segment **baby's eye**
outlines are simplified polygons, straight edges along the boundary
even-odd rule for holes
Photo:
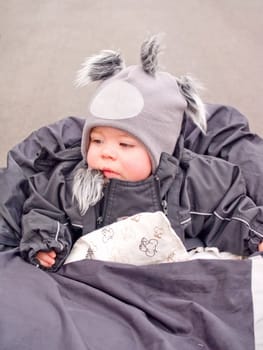
[[[131,148],[135,146],[132,144],[127,143],[123,142],[121,142],[120,145],[121,147],[126,148]]]
[[[91,138],[90,142],[93,143],[97,144],[101,144],[102,142],[102,140],[100,139],[95,138]]]

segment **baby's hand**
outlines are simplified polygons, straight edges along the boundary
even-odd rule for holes
[[[263,249],[263,240],[260,244],[259,242],[258,249],[258,251],[261,251],[262,253]]]
[[[36,255],[36,257],[41,265],[48,268],[52,267],[55,263],[56,253],[54,250],[52,250],[47,252],[45,251],[39,251]]]

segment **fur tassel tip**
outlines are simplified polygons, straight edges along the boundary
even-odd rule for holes
[[[77,72],[77,76],[75,82],[75,86],[80,87],[84,86],[88,84],[93,81],[97,81],[106,79],[113,75],[124,68],[124,62],[119,52],[108,50],[103,50],[98,54],[90,57],[86,59],[86,61],[82,64],[82,68]]]
[[[183,95],[187,103],[187,107],[186,112],[196,125],[200,128],[203,133],[206,133],[207,127],[207,123],[205,106],[200,97],[198,91],[202,88],[200,84],[191,77],[189,76],[182,76],[181,78],[177,78],[177,82],[182,95]]]
[[[141,61],[143,69],[145,72],[153,76],[154,76],[158,68],[158,59],[160,51],[160,46],[161,36],[162,35],[158,34],[153,36],[149,39],[144,41],[141,48]]]

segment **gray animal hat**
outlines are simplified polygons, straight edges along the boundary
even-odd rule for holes
[[[142,142],[148,150],[152,161],[152,170],[154,171],[158,165],[161,153],[165,152],[172,155],[181,130],[184,113],[188,114],[202,131],[206,131],[206,120],[204,106],[198,94],[194,81],[186,76],[178,78],[166,72],[158,71],[158,55],[160,51],[159,35],[156,35],[145,41],[141,48],[141,65],[125,67],[120,53],[112,51],[103,51],[99,54],[91,57],[86,60],[77,75],[76,86],[84,86],[93,80],[101,82],[91,102],[83,131],[81,148],[83,157],[85,160],[89,142],[90,131],[97,126],[106,126],[121,129],[130,133]]]

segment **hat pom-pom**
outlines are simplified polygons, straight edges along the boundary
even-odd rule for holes
[[[108,50],[103,50],[98,54],[87,58],[83,64],[82,63],[82,68],[78,71],[75,83],[76,87],[81,87],[86,85],[93,81],[104,80],[112,76],[124,68],[124,62],[119,52]]]
[[[207,122],[206,115],[205,106],[198,93],[201,87],[199,83],[189,76],[181,76],[183,77],[177,78],[177,82],[181,93],[184,97],[187,103],[186,113],[201,130],[204,134],[207,129]]]

